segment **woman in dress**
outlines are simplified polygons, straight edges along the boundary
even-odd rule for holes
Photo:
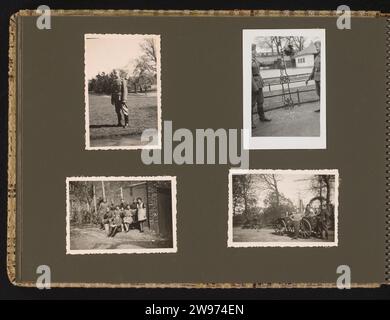
[[[145,205],[142,200],[142,198],[138,197],[137,200],[137,215],[138,219],[139,229],[140,232],[144,232],[144,224],[146,220],[146,209]]]
[[[131,214],[130,206],[128,205],[127,204],[123,211],[123,220],[124,228],[125,232],[128,232],[130,228],[130,224],[131,226],[133,222],[132,212]]]

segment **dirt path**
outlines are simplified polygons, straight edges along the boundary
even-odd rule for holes
[[[281,235],[274,234],[274,230],[272,228],[252,229],[244,229],[240,227],[233,227],[233,241],[236,242],[329,242],[333,241],[333,233],[331,233],[328,241],[321,239],[312,237],[312,238],[305,239],[299,238],[298,240],[286,235],[281,236]]]
[[[273,120],[270,122],[258,122],[257,117],[255,119],[256,128],[252,130],[252,135],[257,137],[260,136],[273,136],[277,137],[290,136],[320,136],[320,113],[315,111],[319,109],[319,102],[314,103],[309,103],[297,106],[290,110],[284,109],[284,108],[266,112],[266,117],[267,117]]]
[[[107,237],[104,230],[100,230],[96,227],[72,227],[70,234],[70,248],[73,250],[82,250],[105,249],[122,249],[145,248],[167,248],[172,247],[172,242],[166,239],[160,238],[146,230],[144,233],[140,233],[139,230],[134,229],[129,231],[128,233],[120,232],[113,237]]]

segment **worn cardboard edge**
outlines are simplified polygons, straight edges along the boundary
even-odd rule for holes
[[[21,10],[10,16],[9,29],[9,66],[8,70],[9,80],[8,133],[8,188],[7,211],[7,273],[9,280],[13,285],[23,287],[35,287],[36,283],[19,281],[16,278],[16,163],[16,108],[16,83],[17,25],[16,21],[18,17],[33,16],[40,15],[34,10]],[[332,17],[337,15],[336,10],[328,11],[293,11],[287,10],[283,11],[271,10],[184,10],[180,11],[172,10],[63,10],[51,10],[51,15],[62,16],[178,16],[182,17],[187,16],[209,17],[211,16],[234,17]],[[62,288],[74,288],[78,287],[89,288],[167,288],[208,289],[212,288],[219,289],[226,288],[230,289],[271,288],[336,288],[336,283],[116,283],[51,283],[51,287]],[[351,11],[351,16],[372,18],[377,17],[390,17],[390,13],[382,13],[378,11]],[[386,283],[352,283],[351,288],[377,288]]]
[[[12,284],[16,285],[16,18],[17,14],[15,14],[10,17],[9,28],[9,58],[8,75],[9,95],[8,118],[8,186],[7,209],[7,273],[9,280]]]
[[[385,240],[385,252],[384,256],[385,264],[385,281],[390,285],[390,188],[389,190],[390,182],[389,184],[390,178],[390,156],[389,158],[390,152],[390,124],[389,126],[390,120],[390,94],[389,96],[390,90],[390,68],[388,68],[390,65],[390,20],[388,17],[386,20],[386,48],[387,46],[386,55],[386,80],[386,93],[385,130],[385,155],[384,153],[385,161]]]
[[[238,9],[232,10],[88,10],[84,9],[80,10],[73,10],[53,9],[51,11],[51,15],[64,16],[182,16],[202,16],[206,17],[215,16],[238,17],[252,16],[263,17],[305,17],[309,16],[324,17],[332,17],[337,15],[337,10],[242,10]],[[379,11],[351,11],[351,16],[356,17],[377,17],[383,14]],[[40,14],[33,10],[21,10],[17,13],[21,16],[36,16]]]
[[[312,289],[328,289],[337,288],[336,283],[289,283],[285,282],[275,283],[269,283],[263,282],[265,283],[50,283],[51,288],[146,288],[167,289],[172,288],[195,289],[287,289],[299,289],[303,288]],[[378,288],[383,284],[377,283],[352,283],[350,288]],[[36,287],[36,283],[32,282],[15,282],[13,285],[21,287]]]

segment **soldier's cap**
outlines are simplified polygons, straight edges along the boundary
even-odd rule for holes
[[[319,43],[321,44],[321,39],[317,37],[313,39],[313,42],[314,44]]]

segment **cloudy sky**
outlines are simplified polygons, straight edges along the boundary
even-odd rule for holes
[[[266,52],[270,51],[270,49],[264,42],[264,40],[270,41],[270,37],[265,37],[259,36],[254,39],[254,43],[257,44],[256,51],[259,52]],[[313,42],[320,40],[320,38],[315,36],[314,37],[308,36],[305,37],[304,48],[305,46],[305,48],[310,45],[311,42],[315,43]],[[284,40],[282,40],[282,46],[285,45],[286,41]]]
[[[278,185],[279,191],[292,201],[296,206],[300,197],[305,205],[306,205],[313,196],[313,194],[310,190],[310,186],[311,184],[309,179],[313,176],[312,175],[304,174],[285,174],[281,175],[276,175],[278,181]],[[263,207],[263,201],[267,194],[267,191],[263,191],[258,193],[258,205]]]
[[[143,54],[140,45],[145,38],[142,36],[135,36],[131,35],[127,36],[121,36],[112,38],[106,37],[100,37],[100,35],[87,35],[85,41],[85,73],[88,80],[93,78],[100,72],[104,72],[108,73],[117,68],[131,67],[131,62],[136,58]]]

